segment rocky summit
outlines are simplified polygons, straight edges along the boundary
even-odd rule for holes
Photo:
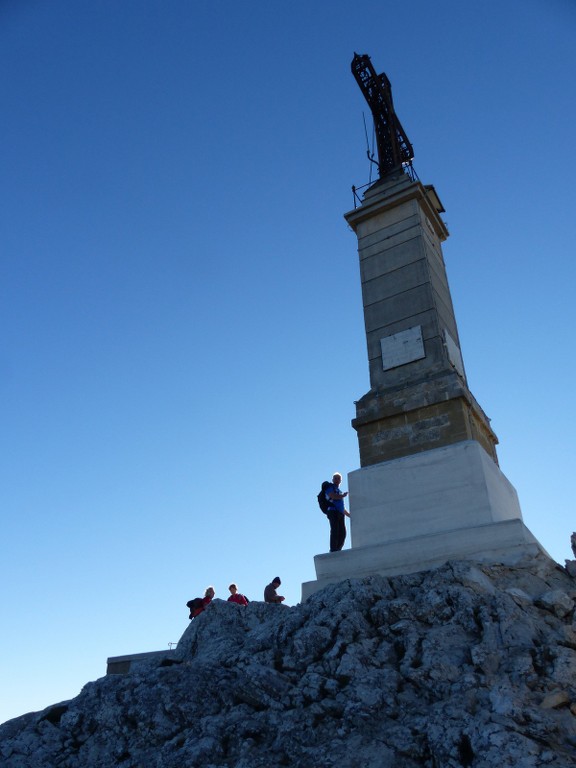
[[[432,571],[387,578],[378,576],[346,581],[319,591],[301,605],[290,607],[252,603],[247,608],[217,600],[187,628],[175,652],[143,661],[125,675],[111,675],[87,684],[76,698],[9,721],[0,727],[0,765],[6,768],[269,768],[284,766],[303,768],[461,768],[523,768],[576,766],[576,583],[567,570],[543,557],[511,567],[454,562]]]

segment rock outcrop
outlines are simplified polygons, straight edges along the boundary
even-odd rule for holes
[[[576,560],[565,560],[565,567],[570,576],[576,578]],[[576,531],[571,536],[571,547],[574,555],[576,558]]]
[[[0,765],[6,768],[274,768],[281,765],[302,768],[462,768],[523,768],[576,766],[576,583],[565,570],[544,558],[512,568],[457,562],[433,571],[390,578],[375,576],[330,586],[294,608],[253,603],[246,607],[216,601],[186,630],[173,656],[145,661],[128,675],[111,675],[86,685],[76,698],[0,725]]]

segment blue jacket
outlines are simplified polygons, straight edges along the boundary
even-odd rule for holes
[[[329,510],[327,511],[335,510],[343,514],[345,509],[344,499],[339,499],[335,500],[330,498],[329,494],[334,492],[341,493],[339,487],[332,483],[326,488],[325,494],[326,498],[330,505]]]

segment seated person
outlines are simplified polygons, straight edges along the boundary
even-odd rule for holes
[[[279,596],[277,593],[277,589],[281,583],[280,577],[275,577],[270,584],[265,587],[264,594],[264,599],[266,603],[271,603],[280,604],[285,600],[285,596]]]
[[[238,592],[236,583],[229,584],[229,590],[231,594],[227,601],[236,603],[240,605],[247,605],[249,601],[244,595]]]

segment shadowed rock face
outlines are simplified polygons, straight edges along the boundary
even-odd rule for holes
[[[332,585],[294,608],[254,603],[244,607],[217,600],[183,633],[174,659],[145,662],[133,674],[109,676],[86,685],[77,698],[21,717],[0,726],[0,764],[5,768],[268,768],[409,768],[416,767],[528,768],[576,766],[576,626],[574,622],[576,583],[558,566],[544,559],[513,568],[454,563],[433,571],[390,578],[376,576]]]

